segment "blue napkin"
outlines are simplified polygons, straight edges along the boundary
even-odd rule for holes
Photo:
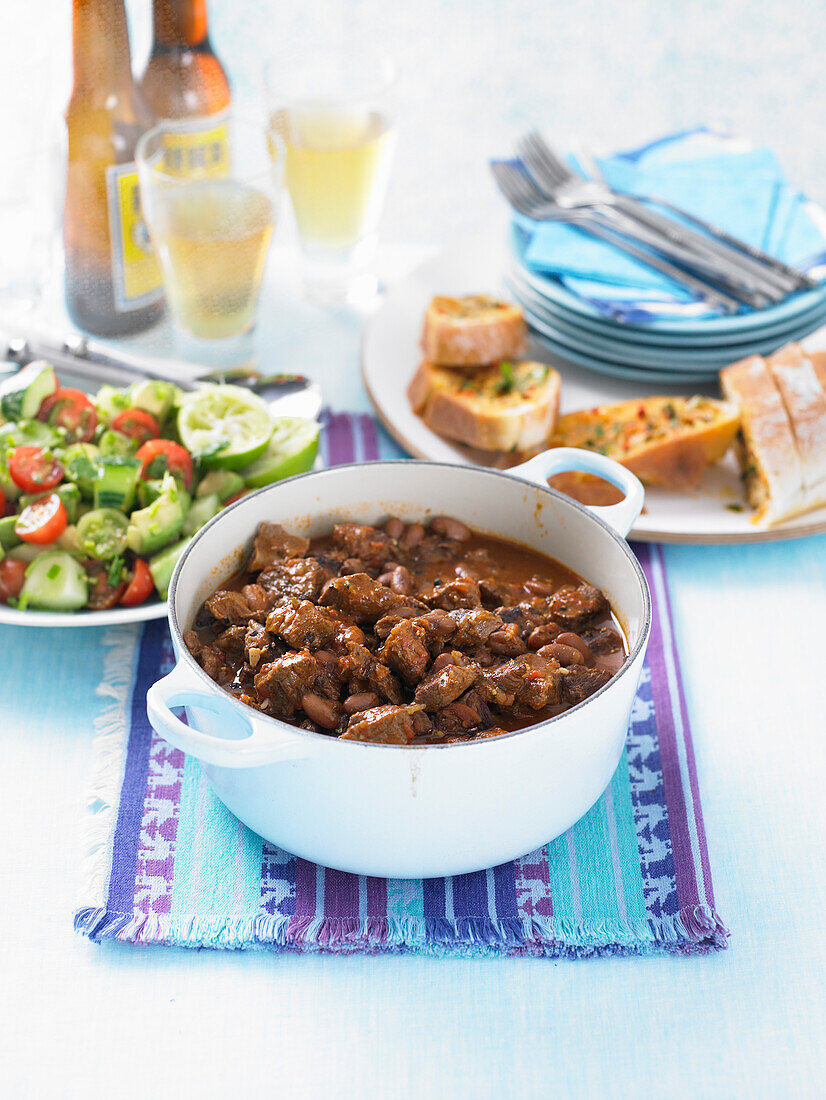
[[[615,189],[641,195],[658,195],[781,259],[809,270],[826,249],[826,243],[806,210],[807,197],[789,185],[772,150],[750,147],[741,141],[703,129],[663,138],[640,149],[597,159],[602,174]],[[535,275],[555,278],[602,313],[641,320],[649,310],[655,316],[714,316],[713,311],[698,303],[685,288],[583,230],[561,223],[537,222],[515,214],[515,220],[526,243],[521,260]]]

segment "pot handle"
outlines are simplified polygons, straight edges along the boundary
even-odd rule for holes
[[[616,504],[607,506],[585,505],[587,509],[602,519],[622,537],[626,537],[640,514],[644,503],[644,488],[638,478],[629,470],[614,460],[598,453],[577,448],[560,447],[546,450],[528,461],[511,469],[509,473],[547,488],[549,477],[562,472],[579,471],[593,474],[607,480],[625,494],[625,499]]]
[[[310,755],[309,739],[280,729],[264,722],[256,722],[254,714],[226,693],[209,692],[192,688],[187,669],[179,664],[165,677],[149,688],[146,700],[148,717],[153,729],[173,745],[206,763],[226,768],[245,768],[304,758]],[[218,716],[227,732],[223,737],[203,733],[185,723],[172,712],[172,708],[191,706],[200,708]]]

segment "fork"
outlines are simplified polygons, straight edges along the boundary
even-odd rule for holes
[[[620,229],[583,210],[563,208],[547,200],[518,167],[502,162],[494,162],[491,167],[498,186],[509,203],[523,215],[536,220],[560,221],[582,228],[592,235],[606,241],[648,266],[690,290],[695,296],[710,306],[727,313],[737,312],[741,304],[733,297],[662,258],[639,247],[625,237]]]
[[[770,301],[777,302],[793,291],[808,283],[803,275],[769,257],[759,262],[740,251],[650,210],[635,198],[613,191],[603,182],[585,180],[571,171],[567,164],[555,154],[538,132],[532,131],[519,141],[518,149],[540,189],[560,205],[611,207],[666,238],[674,247],[685,250],[695,256],[693,263],[712,278],[724,277],[732,289],[737,285],[764,293]]]

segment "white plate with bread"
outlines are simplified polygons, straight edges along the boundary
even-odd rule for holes
[[[630,536],[641,540],[682,543],[727,543],[778,540],[826,531],[826,352],[817,353],[818,333],[801,345],[791,344],[765,359],[756,355],[720,372],[720,382],[693,386],[653,384],[604,377],[550,354],[527,334],[518,309],[510,303],[501,276],[507,265],[506,234],[493,230],[449,247],[393,286],[366,330],[362,350],[363,378],[382,423],[412,457],[506,468],[549,445],[583,446],[619,459],[647,483],[646,507]],[[559,484],[560,488],[593,501],[602,487]]]

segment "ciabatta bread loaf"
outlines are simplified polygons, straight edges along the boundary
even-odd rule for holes
[[[487,295],[480,294],[456,298],[434,296],[425,314],[422,343],[425,360],[443,366],[465,367],[489,365],[504,360],[516,359],[524,354],[526,346],[526,327],[521,310],[516,306]]]
[[[789,419],[801,467],[806,505],[813,508],[826,504],[826,395],[820,378],[812,360],[797,343],[790,343],[767,359],[767,363],[778,389]]]

